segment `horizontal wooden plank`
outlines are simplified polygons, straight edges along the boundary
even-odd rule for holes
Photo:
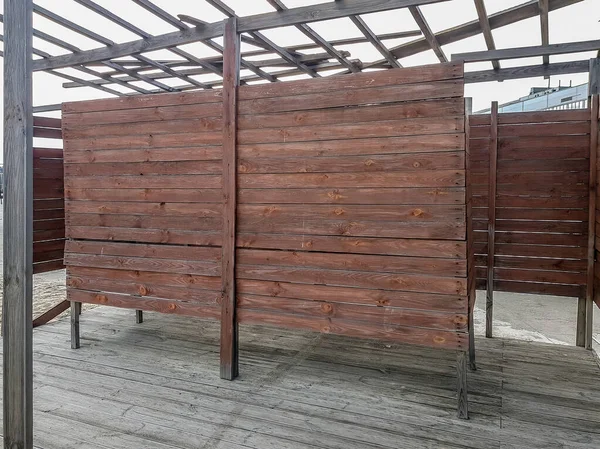
[[[587,198],[587,185],[582,183],[576,184],[540,185],[535,184],[523,185],[526,183],[518,183],[514,184],[507,184],[497,185],[497,189],[498,195],[507,197],[511,196],[515,197],[520,196],[547,198],[564,198],[564,201],[572,201],[571,198],[576,197],[577,201]],[[487,197],[488,180],[486,175],[485,184],[472,184],[471,195]],[[473,175],[480,175],[476,172],[473,172]]]
[[[286,267],[321,268],[325,270],[339,270],[384,273],[406,273],[423,274],[435,276],[453,276],[466,277],[466,260],[419,257],[393,256],[354,254],[343,254],[297,251],[282,251],[239,248],[236,255],[236,264],[249,265],[263,265],[271,268]]]
[[[220,248],[176,245],[169,245],[163,244],[159,245],[132,243],[122,243],[102,241],[75,241],[71,240],[66,242],[65,252],[80,254],[122,256],[162,259],[172,259],[179,260],[220,262],[221,256]]]
[[[33,263],[40,263],[50,261],[63,260],[64,256],[64,249],[57,249],[59,250],[40,252],[34,252],[33,257]]]
[[[263,143],[279,143],[336,140],[340,139],[396,137],[408,135],[414,135],[451,134],[462,131],[464,127],[464,117],[440,117],[416,119],[394,120],[360,123],[320,125],[280,128],[251,129],[247,130],[241,129],[237,133],[239,145],[247,145]]]
[[[114,256],[94,254],[80,254],[65,252],[65,265],[70,266],[75,266],[105,268],[130,270],[151,271],[182,274],[193,274],[205,276],[220,276],[221,265],[214,262],[150,258],[142,257],[136,257]]]
[[[533,245],[511,244],[495,244],[495,255],[502,256],[540,257],[551,258],[580,259],[579,260],[586,258],[587,249],[580,247],[556,246]],[[485,254],[488,246],[480,243],[474,243],[474,250],[476,254]]]
[[[67,237],[77,239],[121,241],[126,242],[137,242],[196,245],[211,246],[219,246],[221,243],[221,231],[204,232],[173,229],[167,225],[165,228],[152,228],[144,229],[140,228],[91,226],[80,226],[69,224],[66,230]]]
[[[186,219],[182,217],[192,217],[199,219],[210,218],[218,218],[222,216],[222,204],[190,203],[144,202],[127,201],[123,202],[114,201],[112,202],[100,201],[79,201],[67,200],[65,203],[65,208],[68,214],[111,214],[146,215],[161,216],[180,217],[184,220]]]
[[[35,147],[37,148],[33,148],[33,156],[34,160],[41,158],[63,159],[63,149],[57,148],[41,148]]]
[[[163,299],[159,300],[115,293],[99,292],[80,290],[72,288],[67,288],[67,299],[70,301],[124,308],[165,313],[170,313],[205,318],[216,319],[220,319],[220,306],[202,304],[198,304],[193,302],[177,301]]]
[[[64,199],[60,198],[61,199],[41,199],[33,201],[33,210],[36,211],[48,210],[57,209],[64,209]]]
[[[322,235],[370,237],[430,239],[457,240],[465,240],[466,222],[407,221],[401,222],[392,222],[336,220],[312,220],[295,218],[283,220],[270,216],[264,216],[260,219],[250,216],[241,215],[238,220],[238,232],[247,233],[263,233],[313,235]]]
[[[496,204],[498,208],[517,209],[523,208],[540,209],[566,209],[570,208],[585,209],[587,201],[585,197],[571,197],[557,198],[547,197],[545,198],[540,196],[536,197],[522,197],[510,195],[499,195],[496,200]],[[474,208],[479,207],[487,207],[488,201],[486,197],[480,196],[472,197],[472,204]]]
[[[256,158],[242,159],[238,161],[238,173],[298,173],[341,172],[345,173],[354,172],[384,172],[412,170],[417,171],[426,170],[465,169],[464,152],[425,153],[400,155],[343,156],[325,157]]]
[[[86,163],[124,163],[155,162],[199,161],[210,161],[221,160],[222,156],[222,147],[215,145],[213,146],[181,147],[172,147],[145,149],[94,150],[80,150],[74,149],[67,152],[65,156],[65,163],[69,164]]]
[[[584,240],[587,233],[587,222],[581,222],[547,221],[532,221],[510,220],[496,220],[496,232],[511,232],[509,231],[528,233],[542,233],[547,236],[549,243],[553,235],[557,241],[565,236],[552,234],[549,233],[572,234],[579,234]],[[474,231],[487,230],[487,223],[474,220]]]
[[[513,160],[499,159],[497,163],[497,168],[499,172],[514,172],[545,171],[565,172],[572,171],[578,171],[589,172],[589,159],[541,159]],[[489,168],[489,160],[483,160],[472,161],[471,168],[475,171],[483,170]]]
[[[51,240],[40,242],[35,242],[33,245],[33,252],[34,254],[38,253],[42,253],[51,252],[59,250],[64,252],[65,248],[65,239],[57,239],[55,240]]]
[[[352,155],[362,156],[380,154],[405,154],[438,152],[464,150],[465,144],[464,134],[457,133],[451,134],[393,137],[382,138],[334,140],[307,142],[295,142],[245,145],[238,145],[238,158],[245,159],[256,157],[304,157]]]
[[[136,282],[128,281],[118,281],[114,279],[106,279],[68,275],[66,282],[67,287],[92,291],[117,293],[138,296],[148,298],[154,298],[184,301],[192,303],[217,305],[221,295],[220,291],[214,290],[203,290],[196,288],[192,289],[190,288],[167,285],[153,284],[140,281]]]
[[[292,298],[310,301],[326,301],[332,303],[349,303],[370,305],[382,307],[397,307],[410,309],[440,311],[463,313],[467,310],[466,296],[384,290],[378,289],[367,289],[333,286],[302,284],[276,281],[237,279],[236,284],[236,289],[239,295],[258,295],[276,298]]]
[[[526,293],[548,295],[572,297],[576,298],[582,295],[583,290],[582,286],[571,285],[553,284],[541,283],[498,280],[494,282],[494,291],[500,291],[518,293]],[[477,284],[479,288],[484,288],[485,284],[485,280],[478,280]]]
[[[587,244],[587,234],[556,234],[537,232],[495,232],[495,241],[498,243],[506,243],[525,244],[540,245],[563,246],[570,246],[585,247]],[[475,230],[473,236],[473,242],[487,242],[487,226],[481,230]]]
[[[545,259],[547,258],[519,257],[503,257],[495,256],[494,266],[500,268],[508,268],[528,270],[564,271],[582,273],[586,271],[586,260]],[[477,267],[484,267],[488,264],[486,256],[475,256],[475,263]]]
[[[240,279],[267,280],[311,284],[392,290],[435,293],[461,296],[466,294],[466,278],[431,276],[408,274],[394,274],[335,270],[313,269],[297,267],[275,267],[237,264],[236,276]]]
[[[370,323],[385,328],[389,326],[407,326],[434,329],[440,329],[456,331],[465,331],[467,323],[467,315],[419,311],[415,310],[341,303],[298,300],[286,298],[275,298],[266,296],[244,295],[237,295],[238,313],[244,310],[252,310],[258,313],[265,311],[268,313],[279,312],[296,315],[319,318],[328,318]]]
[[[43,231],[61,229],[65,229],[65,219],[51,219],[49,220],[40,220],[34,221],[33,226],[33,230],[35,234],[38,231]]]
[[[222,141],[223,133],[216,131],[212,131],[200,133],[195,133],[191,132],[183,133],[154,134],[150,133],[134,135],[101,137],[99,136],[91,138],[70,140],[65,140],[64,146],[66,153],[73,151],[80,151],[97,150],[145,148],[152,149],[157,148],[182,146],[207,145],[209,146],[220,145]]]
[[[63,135],[64,139],[69,142],[65,145],[69,147],[76,141],[99,137],[118,136],[126,137],[144,134],[149,134],[196,133],[222,131],[222,118],[220,113],[215,117],[204,117],[183,119],[180,117],[166,121],[162,120],[147,122],[117,122],[113,124],[91,124],[87,126],[71,127],[65,128]]]
[[[134,96],[76,102],[63,103],[62,111],[63,119],[63,126],[67,126],[73,118],[81,114],[96,111],[101,112],[145,108],[155,108],[161,106],[172,106],[188,104],[204,105],[208,103],[216,103],[218,104],[222,102],[222,92],[217,89],[213,90],[205,90],[181,93],[183,92],[155,95]],[[106,115],[117,115],[112,112]]]
[[[69,266],[67,270],[67,277],[98,279],[102,279],[133,284],[143,284],[159,285],[166,288],[171,287],[199,290],[199,294],[203,291],[209,290],[216,291],[220,291],[221,281],[220,276],[202,276],[190,274],[181,274],[162,272],[152,272],[136,270],[111,269],[103,268],[89,267]]]
[[[334,253],[374,254],[420,257],[449,258],[466,259],[466,242],[441,240],[363,238],[340,236],[298,235],[247,233],[237,233],[237,246],[241,248],[274,249],[301,251],[310,251]]]
[[[375,122],[389,120],[457,116],[464,116],[464,104],[455,98],[439,100],[393,104],[359,106],[334,109],[311,110],[296,112],[281,112],[273,114],[259,114],[239,115],[238,120],[238,127],[244,130],[270,128],[304,126],[366,122]]]
[[[54,219],[61,218],[65,218],[65,213],[64,209],[47,209],[43,210],[33,210],[33,219],[36,220]]]
[[[72,189],[81,189],[97,187],[104,188],[136,189],[145,188],[188,188],[192,189],[201,188],[221,188],[221,175],[185,175],[163,176],[132,176],[107,176],[101,177],[71,176],[65,179],[65,188]]]
[[[62,123],[61,119],[57,118],[37,116],[33,116],[33,125],[36,127],[53,128],[57,129],[61,129]]]
[[[103,163],[95,162],[89,163],[65,164],[64,169],[64,174],[69,177],[72,176],[106,176],[129,175],[137,175],[141,176],[156,175],[167,176],[171,175],[204,174],[221,174],[222,170],[222,163],[219,161],[165,161],[157,162],[154,161],[150,162],[133,162]]]
[[[589,173],[577,173],[557,171],[558,172],[533,172],[510,173],[498,172],[497,177],[497,182],[499,186],[503,184],[516,184],[525,186],[531,184],[555,185],[570,184],[579,184],[588,183]],[[487,176],[476,172],[472,174],[472,184],[483,184],[487,181]]]
[[[506,152],[514,151],[518,154],[517,150],[535,151],[540,150],[559,150],[569,154],[568,149],[575,149],[577,155],[585,154],[589,154],[590,139],[588,135],[578,135],[546,136],[542,134],[537,136],[523,137],[509,137],[499,136],[498,144],[499,150],[499,157],[502,153],[505,155],[510,154]],[[475,139],[471,136],[469,146],[471,150],[475,151],[481,148],[489,148],[489,140],[482,139],[482,140]]]
[[[59,259],[60,260],[54,260],[37,263],[33,263],[33,274],[39,274],[47,272],[61,270],[65,268],[63,260]]]
[[[508,219],[525,220],[555,220],[578,221],[587,221],[588,217],[588,210],[580,209],[555,209],[533,208],[497,208],[496,215],[498,220]],[[487,219],[488,215],[487,208],[474,207],[472,210],[472,215],[474,219]]]
[[[70,200],[87,201],[100,201],[105,203],[118,202],[147,202],[184,203],[222,203],[222,195],[220,189],[166,189],[159,188],[139,189],[105,189],[101,188],[95,189],[87,189],[66,189],[65,194],[66,198]]]
[[[301,188],[287,189],[239,189],[238,194],[238,203],[243,204],[267,204],[271,203],[290,204],[307,204],[311,203],[322,204],[449,204],[465,204],[465,187],[459,187],[455,188],[335,188],[331,189],[325,188],[319,188],[305,189]],[[201,190],[199,195],[204,201],[206,190]],[[181,192],[193,192],[188,189]]]
[[[366,173],[331,173],[313,174],[309,173],[287,174],[239,174],[239,181],[240,188],[289,188],[350,187],[354,188],[365,187],[369,188],[376,187],[382,187],[386,188],[395,187],[461,187],[465,185],[464,170],[431,170],[419,172],[408,171],[387,173],[388,172]],[[66,184],[70,186],[71,182],[67,180]],[[211,181],[216,184],[216,179]]]
[[[167,233],[173,230],[202,231],[217,231],[221,229],[222,218],[206,218],[202,220],[195,220],[184,217],[178,216],[131,215],[91,214],[83,214],[71,213],[68,209],[65,221],[68,228],[75,226],[87,226],[112,227],[148,229],[164,229]]]
[[[61,129],[50,128],[46,128],[34,126],[33,129],[33,137],[37,138],[58,139],[62,139],[62,133]]]
[[[556,270],[550,271],[527,269],[494,268],[494,279],[507,281],[536,282],[562,284],[585,285],[586,281],[586,273],[565,272]],[[486,268],[477,268],[477,277],[482,278],[486,275]]]
[[[508,113],[500,113],[498,116],[498,122],[500,125],[511,124],[520,124],[539,123],[558,122],[581,121],[589,120],[589,113],[586,109],[576,110],[542,111],[514,112]],[[490,114],[477,114],[469,116],[470,124],[473,128],[475,126],[490,125]]]
[[[589,134],[590,130],[590,126],[589,121],[582,121],[578,122],[554,123],[503,125],[498,125],[498,134],[501,138],[512,137],[554,136],[569,135],[582,135]],[[474,127],[470,129],[470,137],[474,139],[488,137],[489,135],[487,128],[482,128]]]
[[[312,220],[339,220],[343,219],[348,220],[389,221],[396,222],[407,221],[430,222],[451,222],[464,221],[466,217],[466,206],[454,205],[344,205],[313,205],[306,207],[299,205],[261,205],[239,204],[238,209],[238,216],[245,221],[260,221],[267,217],[277,220],[281,219]]]
[[[65,238],[65,228],[63,224],[63,227],[58,229],[54,229],[43,231],[38,231],[33,233],[33,243],[49,240],[57,240]]]
[[[239,310],[238,319],[241,324],[263,324],[311,330],[318,332],[364,338],[393,341],[440,348],[466,350],[468,343],[468,337],[467,333],[423,329],[411,327],[391,326],[371,326],[364,323],[331,318],[315,319],[314,317],[276,313],[268,313],[263,311]]]
[[[446,64],[436,64],[407,68],[395,71],[366,72],[355,74],[351,77],[339,76],[334,76],[323,79],[297,80],[283,84],[273,85],[267,84],[247,86],[240,86],[238,95],[240,100],[249,100],[259,98],[290,96],[309,93],[353,90],[368,87],[391,85],[402,85],[452,79],[461,79],[464,75],[464,70],[462,64],[452,63]]]

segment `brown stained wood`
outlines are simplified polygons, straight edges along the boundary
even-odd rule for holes
[[[67,222],[66,234],[68,238],[87,240],[104,240],[129,242],[133,241],[151,243],[183,244],[209,246],[220,246],[221,242],[221,233],[217,231],[191,231],[172,229],[167,225],[165,228],[150,228],[146,229],[108,226],[104,227],[92,226],[77,226]]]
[[[442,99],[429,101],[400,103],[388,105],[351,106],[339,109],[310,110],[298,112],[291,112],[268,114],[256,114],[240,115],[238,121],[240,128],[247,130],[270,128],[308,126],[362,122],[375,122],[389,120],[393,120],[455,116],[459,116],[463,114],[462,102],[457,99]]]
[[[496,221],[496,239],[500,242],[499,236],[502,235],[502,239],[505,243],[509,239],[519,243],[543,244],[568,245],[573,245],[577,246],[581,244],[587,233],[587,223],[574,221],[548,221],[540,219],[542,221],[500,220]],[[516,232],[528,233],[535,232],[543,232],[546,234],[539,236],[545,240],[537,240],[534,235],[525,235],[521,240]],[[487,229],[486,222],[475,221],[475,230],[481,231]],[[551,235],[547,233],[552,233],[571,234],[569,235]],[[529,238],[533,239],[529,241],[524,240]]]
[[[160,245],[131,243],[101,242],[91,241],[67,241],[65,248],[68,253],[99,255],[124,256],[136,257],[165,259],[188,260],[192,261],[196,260],[216,262],[220,261],[220,250],[217,248],[168,245]]]
[[[575,298],[582,294],[582,286],[578,285],[567,285],[550,283],[525,282],[497,280],[495,283],[495,287],[496,291],[510,292],[515,293],[524,293],[570,297]],[[478,280],[478,288],[485,288],[485,278]]]
[[[253,157],[303,157],[351,155],[402,154],[440,152],[464,150],[465,144],[464,139],[460,133],[449,134],[361,139],[332,140],[322,141],[242,145],[238,146],[238,154],[241,159],[245,159]]]
[[[372,254],[406,256],[417,257],[466,259],[467,246],[465,242],[457,241],[406,239],[358,238],[347,236],[293,235],[254,233],[238,233],[237,244],[238,248],[275,249],[298,251],[311,251],[327,253]]]
[[[238,262],[243,265],[262,265],[274,267],[289,267],[318,268],[334,270],[364,271],[382,273],[409,273],[448,276],[466,277],[466,261],[453,259],[435,259],[427,257],[417,257],[387,256],[342,254],[292,251],[275,251],[248,249],[242,248],[237,251]]]
[[[98,178],[91,176],[71,176],[65,179],[65,189],[83,189],[95,186],[106,188],[133,189],[146,188],[221,188],[221,175],[187,175],[161,176],[157,175],[153,176],[135,176],[109,176],[103,177],[100,184]]]
[[[457,295],[462,296],[466,295],[466,278],[433,276],[399,273],[381,273],[362,271],[329,270],[298,267],[276,267],[256,265],[239,265],[236,271],[236,276],[240,279],[266,280],[312,284],[366,288],[378,288],[382,289]]]
[[[352,173],[344,174],[338,173],[308,174],[239,174],[239,188],[288,188],[351,187],[380,188],[395,187],[465,187],[464,170],[437,170],[435,171],[416,172],[408,171],[391,173],[381,172],[364,174],[360,173]]]
[[[496,221],[496,206],[497,174],[498,170],[497,165],[498,135],[498,102],[492,102],[491,111],[491,117],[490,134],[491,138],[490,147],[489,167],[488,216],[487,266],[486,317],[486,337],[490,339],[493,335],[493,303],[494,281],[494,268]],[[474,129],[471,129],[472,134]]]
[[[54,306],[34,319],[33,322],[33,328],[35,328],[44,325],[64,312],[70,307],[70,302],[65,300]]]
[[[459,313],[466,309],[466,296],[443,294],[420,293],[389,290],[352,288],[336,286],[314,285],[274,281],[243,279],[237,278],[237,285],[238,295],[253,295],[266,296],[274,298],[288,298],[309,301],[325,301],[335,303],[347,303],[368,305],[382,307],[393,307],[444,312]]]
[[[163,230],[167,233],[166,238],[171,231],[181,230],[190,231],[206,231],[219,232],[222,222],[222,217],[206,218],[199,220],[195,220],[183,217],[144,215],[130,215],[122,214],[118,215],[108,214],[84,214],[72,213],[67,210],[67,215],[65,221],[67,225],[67,231],[69,231],[69,227],[78,226],[115,228],[133,228],[144,229]],[[46,220],[33,223],[36,230],[48,229],[54,229],[61,225],[60,220]]]
[[[589,119],[589,115],[584,110],[578,109],[572,109],[574,110],[545,111],[516,112],[502,113],[498,118],[498,125],[525,125],[529,124],[558,122],[559,123],[575,121],[585,121]],[[470,121],[471,127],[490,126],[490,114],[478,114],[470,116]]]
[[[324,318],[319,320],[312,317],[295,314],[291,315],[280,313],[259,312],[251,310],[239,310],[239,322],[245,324],[264,324],[282,327],[307,329],[328,334],[335,334],[345,336],[383,340],[389,340],[397,342],[447,349],[466,348],[468,343],[468,334],[447,331],[423,329],[412,327],[389,325],[382,329],[380,326],[371,326],[365,323],[333,318]]]
[[[33,148],[33,154],[34,162],[40,158],[63,159],[63,149],[57,148],[41,148]]]
[[[245,174],[254,173],[306,173],[331,172],[335,171],[344,173],[355,172],[383,172],[412,170],[416,171],[454,169],[459,170],[464,168],[464,152],[430,153],[424,153],[412,155],[384,155],[329,157],[316,157],[308,159],[304,157],[274,158],[256,158],[240,159],[238,163],[238,171]]]
[[[64,262],[62,258],[57,260],[51,260],[33,264],[33,274],[37,274],[52,271],[61,270],[65,268]]]
[[[219,204],[190,203],[146,202],[142,202],[126,201],[122,202],[84,201],[75,201],[67,199],[64,205],[70,214],[119,214],[163,216],[175,217],[188,216],[193,216],[199,219],[210,218],[220,218],[222,213],[222,206]]]
[[[424,311],[420,311],[390,307],[370,306],[319,301],[309,301],[286,298],[274,298],[266,296],[244,295],[238,295],[237,299],[239,311],[250,310],[257,312],[267,311],[267,313],[278,312],[299,315],[313,316],[319,318],[331,318],[369,323],[374,326],[407,326],[432,329],[438,329],[458,331],[465,331],[467,324],[467,314],[444,313]]]
[[[195,147],[175,147],[144,149],[97,150],[91,150],[87,149],[81,150],[73,149],[67,152],[65,156],[65,164],[90,163],[124,163],[131,162],[135,163],[144,162],[166,162],[189,161],[210,161],[221,160],[222,156],[222,150],[220,146],[199,146]]]
[[[445,118],[436,117],[429,118],[379,121],[375,124],[371,123],[360,123],[317,125],[306,127],[272,128],[248,130],[240,130],[238,134],[239,144],[244,145],[267,143],[276,143],[299,142],[343,139],[350,135],[356,138],[370,138],[395,137],[409,135],[452,134],[464,128],[463,118],[460,116]]]
[[[585,285],[585,273],[564,272],[553,270],[552,271],[529,269],[525,270],[521,269],[514,269],[494,268],[494,276],[496,280],[511,281],[533,282],[557,284],[562,284]],[[488,269],[477,269],[477,277],[482,278]]]
[[[33,137],[39,138],[58,139],[62,139],[62,133],[61,129],[43,128],[34,126],[33,131]]]
[[[465,188],[461,187],[449,188],[360,188],[324,188],[301,189],[238,189],[239,203],[246,204],[267,204],[271,203],[288,204],[371,204],[422,204],[427,205],[432,204],[460,204],[464,203]],[[205,199],[204,191],[199,194]],[[206,195],[207,203],[210,195]]]
[[[580,273],[584,273],[586,268],[586,260],[553,259],[549,258],[530,258],[508,257],[504,256],[496,258],[495,266],[499,268],[518,268],[528,270],[553,270]],[[475,262],[477,266],[486,266],[486,256],[475,256]]]
[[[254,111],[261,111],[261,113],[270,113],[296,111],[380,103],[391,103],[409,101],[416,101],[428,99],[438,99],[452,97],[461,97],[463,93],[463,85],[462,81],[449,80],[430,83],[425,83],[376,87],[338,91],[332,91],[309,94],[297,95],[290,97],[265,98],[250,100],[240,100],[239,111],[241,115],[250,114]]]
[[[88,189],[66,189],[65,193],[65,197],[70,200],[85,201],[103,201],[110,204],[114,201],[140,202],[179,203],[197,204],[206,203],[221,203],[221,189],[163,189],[159,188],[153,189],[114,189],[90,188]]]
[[[185,161],[175,162],[162,161],[158,162],[106,163],[92,162],[94,163],[65,164],[64,169],[65,176],[104,176],[127,175],[157,175],[166,176],[170,175],[205,174],[221,174],[222,170],[222,164],[218,161]]]
[[[585,345],[586,349],[592,349],[593,341],[594,286],[595,257],[596,213],[598,189],[597,156],[599,144],[599,136],[600,98],[597,93],[590,98],[590,151],[589,186],[589,207],[587,257],[586,297],[586,330]]]
[[[233,17],[225,21],[223,64],[223,131],[222,135],[223,147],[223,206],[222,247],[221,326],[220,355],[220,377],[231,381],[239,375],[238,327],[236,313],[236,293],[235,289],[236,267],[236,235],[237,193],[238,185],[236,169],[237,163],[237,143],[238,139],[237,118],[239,107],[237,95],[238,91],[240,71],[240,35],[237,30],[237,18]]]
[[[131,148],[144,148],[151,149],[165,147],[174,147],[185,141],[186,146],[193,145],[219,145],[222,140],[222,133],[215,131],[196,133],[191,128],[188,132],[182,133],[160,134],[156,135],[149,133],[134,135],[107,137],[98,137],[83,139],[78,139],[73,141],[77,146],[80,151],[120,149],[125,150]]]
[[[94,292],[71,288],[67,289],[67,300],[91,304],[105,305],[109,306],[172,314],[187,315],[213,319],[220,319],[220,308],[216,306],[163,299],[159,300],[149,299],[116,293]]]

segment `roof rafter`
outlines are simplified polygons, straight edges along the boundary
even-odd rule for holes
[[[398,68],[402,67],[400,63],[397,60],[391,53],[387,47],[380,41],[375,33],[371,29],[364,21],[359,15],[354,15],[349,17],[354,24],[363,34],[366,38],[384,57],[392,67]]]
[[[546,46],[549,45],[549,7],[548,0],[539,0],[540,16],[541,38],[542,45]],[[549,56],[543,56],[543,62],[545,65],[549,64]]]
[[[475,5],[484,39],[486,43],[488,50],[495,50],[496,48],[493,36],[484,2],[484,0],[474,0]],[[492,65],[495,71],[500,69],[500,64],[498,60],[492,60]]]
[[[435,35],[432,31],[418,6],[412,6],[408,8],[418,26],[421,30],[425,39],[438,58],[441,63],[448,62],[448,59],[444,53],[438,40]]]

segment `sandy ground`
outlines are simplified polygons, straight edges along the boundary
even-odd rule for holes
[[[572,298],[505,293],[495,293],[494,320],[494,336],[508,338],[513,338],[559,344],[575,345],[576,316],[577,300]],[[65,270],[34,275],[33,304],[34,316],[41,314],[66,298],[65,277]],[[485,335],[485,292],[478,292],[475,313],[475,335]],[[600,350],[600,310],[595,306],[594,329],[595,350]],[[0,207],[0,234],[2,230],[2,216]],[[3,239],[0,237],[0,252],[2,251]],[[3,261],[0,257],[0,268]],[[0,279],[3,273],[0,269]]]

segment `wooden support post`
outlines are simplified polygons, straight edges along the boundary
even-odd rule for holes
[[[600,58],[595,58],[590,60],[589,73],[588,95],[590,98],[595,95],[600,95]]]
[[[225,21],[223,68],[223,171],[222,179],[223,187],[223,227],[222,250],[222,301],[220,345],[220,378],[231,380],[238,376],[238,327],[236,315],[235,268],[235,253],[237,190],[236,176],[237,116],[237,90],[239,83],[240,59],[240,36],[237,30],[237,19],[233,17]]]
[[[143,323],[143,311],[141,310],[136,310],[136,323],[139,324]]]
[[[498,129],[498,102],[494,101],[491,108],[490,142],[489,161],[489,170],[488,209],[488,243],[487,266],[487,282],[486,305],[486,337],[490,339],[493,335],[493,303],[494,281],[494,269],[496,208],[497,174]]]
[[[4,192],[5,206],[3,210],[3,342],[3,435],[5,448],[33,449],[32,290],[33,256],[32,252],[33,202],[33,163],[32,154],[33,132],[32,97],[32,0],[4,0]]]
[[[80,312],[82,304],[83,303],[79,302],[71,301],[70,307],[71,339],[71,349],[80,349]]]
[[[469,369],[476,370],[476,364],[474,330],[473,313],[476,297],[476,277],[474,255],[474,251],[472,209],[472,204],[470,154],[470,125],[469,116],[472,115],[472,98],[468,97],[465,100],[465,149],[466,155],[465,160],[466,198],[467,234],[466,232],[467,248],[467,267],[468,311],[469,353]]]
[[[576,343],[577,346],[581,347],[585,347],[586,333],[586,296],[585,294],[578,297],[577,318]]]
[[[457,414],[460,419],[469,419],[468,410],[468,399],[467,376],[467,354],[463,351],[457,351],[457,393],[458,403]]]
[[[585,345],[586,349],[592,349],[593,339],[593,321],[595,261],[595,231],[597,192],[597,160],[599,124],[599,95],[596,94],[591,97],[590,102],[591,121],[590,150],[589,199],[588,238],[588,255],[586,296],[585,331]],[[600,67],[596,66],[596,71],[595,76],[597,76]]]

